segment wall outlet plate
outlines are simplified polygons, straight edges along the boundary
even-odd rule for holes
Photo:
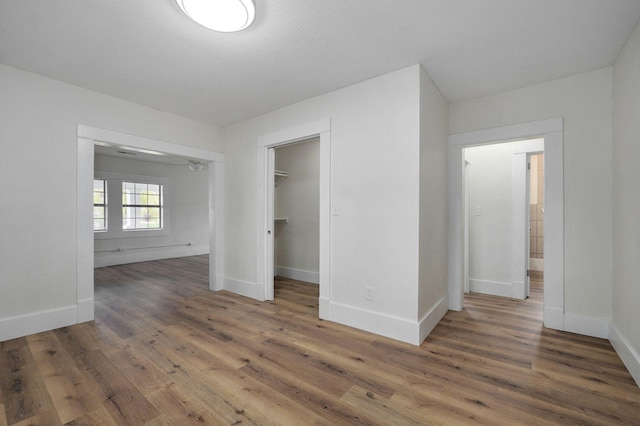
[[[366,287],[365,290],[365,299],[369,301],[373,301],[374,299],[374,292],[372,287]]]

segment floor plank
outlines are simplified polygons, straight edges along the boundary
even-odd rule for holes
[[[607,340],[549,330],[542,325],[543,276],[532,278],[530,299],[518,300],[478,294],[466,294],[464,311],[448,312],[422,345],[415,346],[318,319],[318,285],[276,277],[274,302],[260,302],[223,291],[208,291],[208,255],[95,269],[96,321],[0,343],[0,426],[7,425],[309,425],[463,425],[467,424],[552,425],[640,425],[640,390]]]

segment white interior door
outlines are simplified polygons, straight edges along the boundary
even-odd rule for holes
[[[275,208],[275,148],[272,147],[267,149],[267,184],[266,188],[267,220],[267,236],[266,240],[267,244],[266,250],[265,293],[266,300],[274,300],[274,265],[275,261],[274,257],[275,247],[274,222]]]
[[[526,203],[525,210],[525,260],[526,272],[524,282],[525,298],[528,298],[530,293],[530,272],[531,268],[530,261],[530,252],[531,230],[530,212],[531,196],[531,153],[528,153],[526,163],[527,164],[525,189],[526,193],[525,202]]]
[[[464,285],[464,292],[469,294],[470,290],[469,265],[469,238],[470,202],[470,183],[471,163],[465,160],[464,163],[464,248],[465,246],[464,255],[464,269],[463,273]]]

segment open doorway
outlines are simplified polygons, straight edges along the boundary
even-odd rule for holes
[[[283,288],[294,287],[304,294],[315,294],[314,306],[318,303],[319,268],[320,226],[320,141],[318,136],[308,140],[281,146],[275,147],[274,202],[274,297],[276,299]],[[308,300],[302,303],[309,305]]]
[[[464,308],[465,267],[465,208],[464,199],[465,162],[464,150],[469,147],[491,144],[497,141],[521,141],[536,137],[544,140],[542,149],[537,150],[544,151],[545,178],[544,183],[544,257],[544,302],[543,317],[545,326],[553,329],[564,330],[564,197],[563,122],[562,118],[557,118],[459,134],[449,136],[449,209],[450,213],[449,230],[449,308],[458,312]],[[529,247],[529,241],[525,239],[525,232],[517,232],[512,235],[520,240],[514,246],[521,247],[523,252]],[[526,212],[526,203],[518,203],[522,210],[514,220],[520,221],[522,229],[529,225],[525,222]],[[517,157],[518,169],[525,170],[528,153],[536,150],[521,152]],[[512,268],[526,272],[526,261],[524,256],[517,256]],[[524,184],[527,180],[524,172],[521,178]],[[525,291],[524,281],[521,290]]]
[[[542,298],[544,290],[544,153],[529,154],[528,169],[529,207],[529,248],[528,252],[529,268],[529,285],[527,289],[527,294],[531,297]]]
[[[275,148],[309,140],[315,137],[319,137],[319,302],[318,317],[325,319],[331,319],[331,203],[330,198],[331,176],[331,120],[327,118],[261,136],[257,141],[257,174],[258,178],[257,187],[258,226],[257,253],[257,281],[255,298],[263,300],[274,300],[274,231],[275,155]]]
[[[99,141],[107,144],[141,152],[175,155],[204,161],[208,163],[208,229],[209,261],[209,289],[214,290],[221,290],[224,273],[223,266],[224,261],[223,246],[224,238],[223,229],[224,171],[223,167],[224,155],[214,152],[161,141],[78,124],[77,165],[77,250],[78,255],[77,270],[77,286],[78,322],[94,320],[94,241],[93,222],[94,158],[95,142]]]
[[[523,300],[529,296],[530,259],[530,191],[529,166],[531,154],[541,152],[544,148],[544,140],[540,138],[531,140],[501,142],[464,148],[465,174],[464,178],[465,244],[465,293],[469,292],[487,294]],[[537,189],[531,194],[537,196]]]

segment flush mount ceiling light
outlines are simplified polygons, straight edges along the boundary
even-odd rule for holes
[[[193,20],[203,26],[210,29],[221,32],[233,32],[242,30],[250,26],[254,20],[255,16],[255,6],[253,0],[175,0],[184,13]]]
[[[197,161],[189,160],[188,164],[188,168],[193,171],[198,171],[202,169],[203,168],[203,164],[199,161]]]

